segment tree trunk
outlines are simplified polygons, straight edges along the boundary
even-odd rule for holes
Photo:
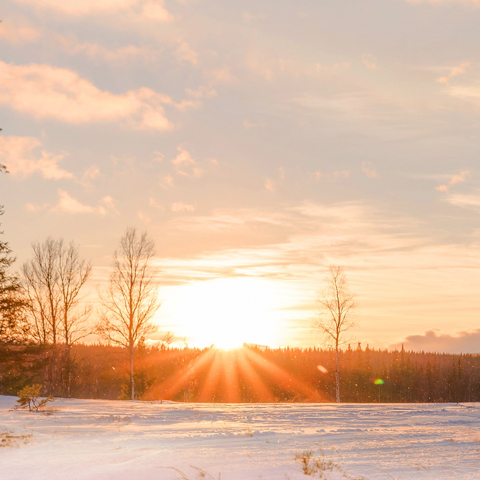
[[[134,348],[133,341],[130,345],[130,351],[131,367],[130,371],[131,389],[131,400],[135,400],[134,381]]]
[[[336,362],[335,375],[336,395],[336,403],[340,403],[340,386],[339,365],[339,351],[338,344],[337,342],[336,349]]]

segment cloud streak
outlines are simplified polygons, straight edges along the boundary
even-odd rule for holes
[[[3,21],[0,27],[0,38],[10,43],[15,44],[30,43],[36,41],[41,35],[39,30],[24,21],[22,22]]]
[[[476,210],[480,210],[480,194],[452,194],[447,197],[448,203],[455,206],[463,208],[468,208]]]
[[[339,171],[335,171],[328,173],[324,173],[320,171],[317,171],[312,174],[314,178],[318,181],[322,179],[331,179],[335,181],[335,180],[348,178],[350,175],[350,170],[343,170]]]
[[[60,180],[66,178],[72,178],[73,174],[59,167],[58,163],[64,158],[64,154],[55,155],[43,150],[39,151],[42,145],[36,138],[30,137],[9,136],[7,137],[0,137],[0,157],[7,166],[12,175],[24,177],[38,172],[46,179]]]
[[[58,204],[49,210],[56,213],[77,214],[95,214],[105,216],[109,211],[116,211],[112,197],[108,196],[102,198],[100,204],[96,206],[92,206],[85,204],[74,198],[67,192],[63,190],[58,190],[59,200]]]
[[[447,76],[440,77],[436,79],[437,82],[447,84],[451,78],[460,75],[467,73],[465,72],[470,68],[470,64],[469,62],[465,62],[463,63],[462,63],[458,66],[452,68],[450,72]]]
[[[448,192],[449,188],[454,185],[460,183],[462,183],[466,181],[471,177],[471,175],[470,171],[466,170],[464,170],[458,174],[453,176],[448,184],[440,185],[436,187],[436,190],[444,192]]]
[[[135,7],[141,6],[141,14],[143,18],[160,22],[170,22],[173,18],[165,8],[162,0],[148,0],[144,1],[140,0],[70,0],[66,1],[58,0],[16,0],[17,2],[32,6],[37,8],[54,10],[68,15],[77,16],[97,14],[101,13],[130,10]]]
[[[136,129],[170,130],[174,127],[165,116],[162,104],[176,105],[168,96],[159,94],[148,88],[142,88],[122,94],[114,94],[99,89],[90,82],[71,70],[44,65],[33,64],[27,65],[16,65],[0,62],[0,103],[39,119],[51,118],[70,123],[107,122],[116,122],[120,120]]]
[[[188,204],[181,202],[176,202],[171,205],[171,211],[174,212],[192,212],[195,210],[195,206],[190,204]]]

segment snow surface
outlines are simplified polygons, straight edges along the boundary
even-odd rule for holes
[[[304,475],[299,463],[294,460],[295,454],[323,447],[327,453],[327,458],[337,463],[351,478],[382,479],[454,479],[459,480],[480,479],[480,404],[197,404],[61,399],[56,399],[45,413],[9,410],[15,405],[16,397],[0,397],[0,478],[7,480],[84,480],[171,480],[185,478],[192,480],[202,478],[201,473],[191,466],[201,468],[216,480],[245,480],[263,479],[294,480],[313,478]],[[344,478],[337,472],[323,478]],[[331,448],[337,449],[343,460]]]

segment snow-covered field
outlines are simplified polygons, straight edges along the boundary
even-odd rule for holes
[[[32,413],[25,411],[12,411],[16,397],[0,397],[0,478],[7,480],[74,480],[78,479],[161,480],[210,478],[226,480],[285,479],[294,480],[312,478],[304,475],[301,466],[294,458],[297,453],[315,449],[317,459],[319,446],[325,450],[324,460],[330,460],[344,472],[328,473],[325,478],[348,478],[385,479],[454,479],[459,480],[480,479],[480,404],[383,404],[378,405],[330,404],[195,404],[57,399],[50,405],[48,413]]]

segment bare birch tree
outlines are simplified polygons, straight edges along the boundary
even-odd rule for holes
[[[55,240],[49,237],[44,243],[32,243],[33,258],[23,264],[21,285],[26,303],[26,309],[31,327],[30,331],[35,341],[45,346],[52,345],[51,354],[51,362],[44,372],[50,394],[70,396],[72,360],[70,350],[72,345],[91,332],[86,324],[92,308],[85,304],[80,292],[91,275],[91,265],[80,258],[78,246],[73,243],[65,245],[63,239]]]
[[[55,240],[49,237],[44,243],[36,242],[32,244],[33,258],[22,265],[22,283],[31,319],[34,338],[41,344],[51,343],[55,346],[59,342],[65,344],[68,348],[89,333],[85,325],[92,307],[83,305],[83,298],[80,294],[81,290],[91,275],[91,264],[80,258],[78,246],[71,242],[67,247],[62,239]]]
[[[318,300],[321,305],[321,310],[315,324],[325,336],[327,341],[334,346],[336,355],[335,366],[336,403],[340,403],[340,395],[339,348],[345,341],[343,337],[346,331],[355,326],[353,315],[356,306],[354,295],[350,291],[348,287],[346,275],[342,267],[331,265],[325,279],[327,285],[320,295]]]
[[[92,310],[92,305],[83,303],[84,297],[80,295],[80,291],[91,275],[92,268],[90,263],[80,258],[79,249],[72,243],[65,249],[61,240],[60,243],[58,262],[58,285],[60,290],[61,306],[61,310],[60,329],[63,340],[68,348],[90,333],[91,329],[87,328],[86,324]]]
[[[58,270],[57,266],[59,250],[58,242],[49,237],[43,244],[38,242],[32,243],[33,258],[24,263],[21,268],[22,276],[22,285],[24,290],[33,329],[33,335],[36,341],[41,344],[51,343],[55,346],[57,342],[60,313],[60,292],[58,288]]]
[[[159,271],[153,264],[153,259],[155,254],[154,243],[145,233],[139,234],[135,228],[128,228],[120,240],[119,248],[114,252],[113,261],[113,267],[107,289],[100,296],[103,309],[97,329],[97,333],[103,338],[109,342],[125,347],[128,351],[130,358],[130,377],[131,399],[135,400],[134,369],[134,359],[135,349],[139,343],[147,334],[155,331],[157,327],[152,324],[151,320],[161,304],[158,298],[158,287],[157,278]]]

